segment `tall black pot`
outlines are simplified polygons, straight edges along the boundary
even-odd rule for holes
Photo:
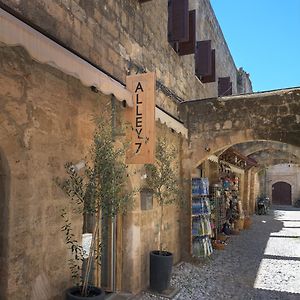
[[[165,251],[159,251],[155,250],[150,252],[150,289],[152,290],[160,293],[169,288],[170,284],[172,270],[173,260],[173,254],[169,252]]]
[[[105,293],[102,289],[95,287],[92,286],[88,287],[90,295],[90,296],[85,297],[80,295],[80,292],[81,288],[77,286],[70,288],[66,291],[66,300],[103,300],[105,297]]]

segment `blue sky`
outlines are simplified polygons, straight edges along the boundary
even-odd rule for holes
[[[300,86],[300,0],[211,0],[211,3],[221,27],[226,40],[236,64],[237,68],[242,66],[250,75],[254,91],[261,91],[292,87]]]

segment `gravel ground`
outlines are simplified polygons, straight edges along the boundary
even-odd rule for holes
[[[193,264],[185,262],[174,267],[171,286],[181,289],[174,299],[182,300],[213,299],[235,299],[239,300],[252,299],[300,299],[300,209],[285,207],[276,207],[266,216],[253,216],[253,224],[249,230],[245,230],[236,236],[231,236],[225,250],[214,251],[213,255],[205,262]],[[145,292],[133,298],[140,300],[167,299],[162,297],[154,296]]]

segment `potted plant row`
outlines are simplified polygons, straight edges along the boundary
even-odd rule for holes
[[[90,152],[86,160],[85,167],[80,170],[77,169],[72,162],[66,163],[65,167],[67,178],[62,179],[56,178],[57,184],[66,194],[71,201],[72,210],[71,214],[64,210],[62,213],[64,224],[62,230],[65,234],[65,241],[71,253],[71,257],[69,260],[69,265],[75,285],[67,290],[66,295],[67,300],[79,300],[87,299],[100,300],[104,299],[105,295],[104,291],[99,287],[94,286],[93,271],[95,264],[101,265],[101,247],[102,249],[100,224],[103,217],[108,218],[114,218],[120,213],[124,213],[131,206],[133,198],[133,192],[127,191],[126,186],[128,174],[127,173],[127,167],[124,161],[125,147],[123,143],[121,146],[116,147],[112,130],[110,119],[104,116],[96,121],[96,127]],[[89,242],[89,251],[86,250],[73,232],[73,220],[69,215],[77,214],[84,219],[84,223],[88,223],[83,233],[88,231],[91,238]]]

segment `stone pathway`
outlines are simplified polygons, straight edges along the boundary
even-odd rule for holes
[[[282,300],[289,299],[300,299],[300,209],[289,207],[276,207],[266,216],[253,216],[253,224],[249,230],[244,230],[239,235],[231,237],[224,251],[216,251],[205,263],[199,264],[182,263],[174,268],[171,285],[181,289],[175,299],[181,300],[214,299],[235,299],[239,300],[256,299],[278,299]],[[162,299],[167,298],[157,297],[147,293],[143,293],[134,298],[139,300]]]

